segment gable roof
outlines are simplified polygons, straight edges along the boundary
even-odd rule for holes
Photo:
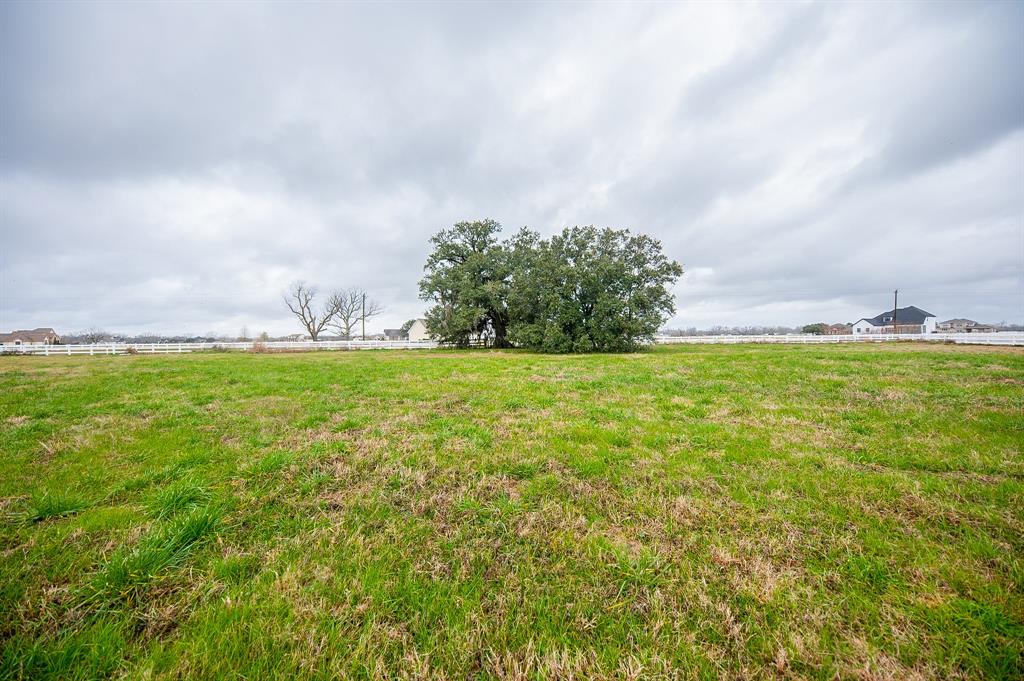
[[[31,330],[16,330],[9,333],[4,333],[0,334],[0,342],[6,342],[20,340],[23,342],[43,342],[48,338],[58,337],[53,328],[47,327],[41,327]]]
[[[934,315],[914,306],[896,309],[896,318],[897,324],[923,324],[927,318],[936,317]],[[863,321],[867,321],[874,326],[881,326],[892,325],[893,311],[886,311],[872,318],[863,318]]]

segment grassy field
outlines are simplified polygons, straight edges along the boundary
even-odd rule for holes
[[[1024,355],[1018,350],[904,345],[674,347],[634,355],[570,356],[448,351],[38,358],[0,357],[0,677],[29,678],[761,678],[1020,678],[1024,671]]]

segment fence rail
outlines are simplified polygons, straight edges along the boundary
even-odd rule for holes
[[[211,342],[123,343],[117,342],[86,344],[53,345],[35,344],[0,344],[0,353],[8,353],[42,355],[105,355],[128,354],[171,354],[204,351],[266,351],[271,352],[325,350],[425,349],[435,348],[439,345],[432,341],[396,341],[376,340],[354,341],[279,341]]]
[[[353,340],[349,341],[303,341],[160,343],[107,343],[56,345],[34,344],[0,344],[0,354],[21,354],[50,356],[71,355],[169,354],[203,351],[260,351],[277,352],[326,350],[330,351],[371,350],[405,350],[438,348],[439,344],[432,341]],[[805,344],[861,343],[895,341],[949,342],[963,344],[1024,346],[1024,332],[998,332],[982,334],[945,333],[915,334],[811,335],[807,334],[770,335],[666,336],[655,337],[655,344],[742,344],[746,343]]]
[[[715,344],[760,343],[816,344],[900,341],[949,342],[959,344],[995,345],[1024,345],[1024,332],[994,332],[992,333],[941,333],[919,334],[868,334],[826,335],[794,334],[772,335],[729,335],[707,336],[659,336],[654,339],[656,344]]]

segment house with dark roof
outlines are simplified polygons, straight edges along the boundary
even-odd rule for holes
[[[863,318],[852,324],[854,335],[877,333],[896,333],[905,334],[934,333],[936,329],[936,317],[932,314],[914,306],[910,306],[892,311],[883,312],[872,318]]]
[[[0,333],[0,344],[11,345],[36,344],[54,345],[60,343],[60,337],[52,328],[46,327],[41,327],[31,330],[16,330],[9,333]]]
[[[384,331],[384,335],[387,340],[398,341],[404,339],[405,335],[402,329],[387,329],[387,327]]]

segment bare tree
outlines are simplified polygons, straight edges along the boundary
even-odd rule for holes
[[[365,291],[358,287],[353,287],[336,292],[331,296],[332,306],[338,311],[330,324],[343,339],[349,340],[355,335],[360,324],[371,318],[380,314],[383,310],[383,306],[378,302],[368,297]]]
[[[287,307],[298,319],[310,337],[315,341],[323,330],[334,318],[338,311],[336,307],[336,299],[331,295],[320,310],[315,309],[316,288],[308,285],[301,280],[292,284],[282,297]]]
[[[358,326],[360,320],[361,302],[362,293],[357,289],[351,288],[338,291],[332,294],[332,304],[337,311],[331,325],[343,340],[350,340]]]
[[[365,336],[365,323],[370,319],[382,313],[384,308],[378,301],[371,299],[364,294],[361,320],[364,326],[363,331]]]
[[[81,341],[88,344],[93,344],[102,342],[109,339],[110,335],[108,332],[96,327],[92,327],[78,334]]]

